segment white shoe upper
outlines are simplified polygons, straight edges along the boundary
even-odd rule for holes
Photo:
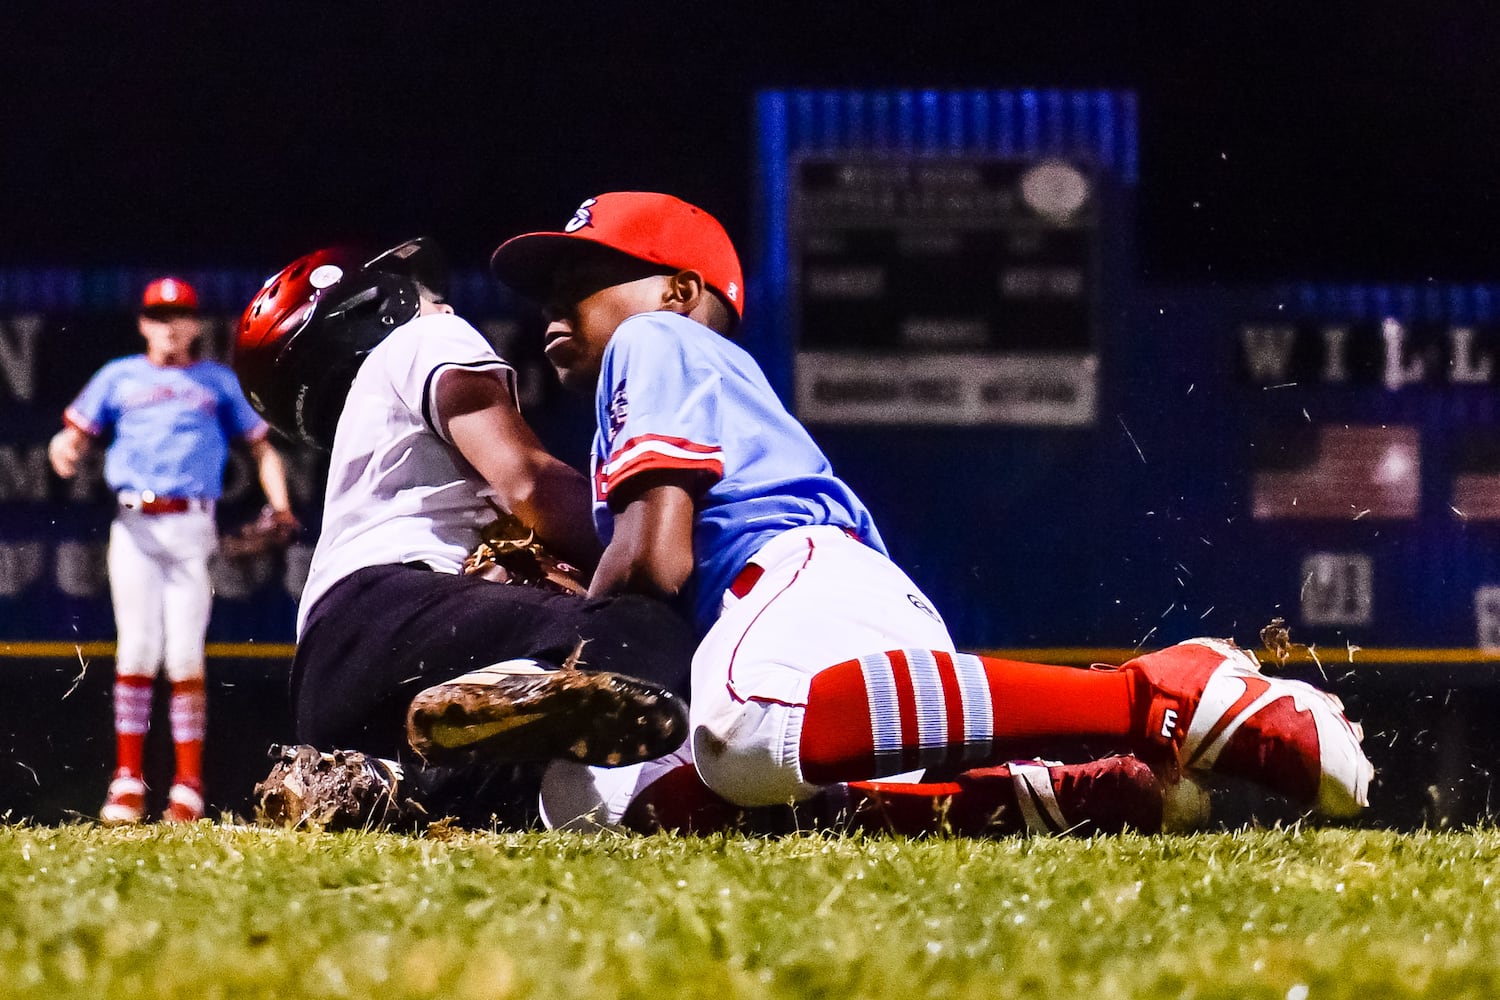
[[[100,817],[103,822],[113,824],[138,823],[144,818],[144,807],[123,800],[128,796],[139,797],[135,800],[139,803],[146,793],[146,787],[140,778],[129,775],[119,775],[112,780],[109,786],[105,803],[100,812]]]
[[[196,814],[201,816],[205,809],[206,804],[201,792],[189,785],[183,784],[173,784],[169,791],[169,802],[175,803]]]

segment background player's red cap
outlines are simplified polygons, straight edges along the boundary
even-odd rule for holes
[[[608,247],[640,260],[670,268],[700,271],[709,287],[730,306],[738,318],[743,316],[744,285],[740,263],[732,242],[721,224],[706,211],[665,193],[633,192],[609,192],[584,201],[561,232],[529,232],[506,241],[492,254],[491,267],[496,277],[527,297],[540,301],[546,296],[554,270],[584,241]]]
[[[198,295],[193,287],[181,279],[169,276],[157,279],[148,284],[143,294],[140,312],[149,315],[179,313],[196,313],[199,307]]]

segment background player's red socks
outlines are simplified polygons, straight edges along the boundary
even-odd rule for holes
[[[151,716],[154,678],[147,676],[117,674],[114,687],[113,703],[117,750],[116,773],[125,773],[140,778],[144,772],[144,744]]]
[[[1031,745],[1092,738],[1119,739],[1130,735],[1131,680],[1120,672],[1087,670],[909,648],[874,654],[836,665],[816,675],[811,682],[799,745],[803,779],[816,785],[884,777],[925,767],[958,770],[993,764]]]
[[[201,761],[206,719],[206,698],[203,678],[193,678],[172,683],[170,714],[176,757],[176,782],[198,788],[202,786]]]

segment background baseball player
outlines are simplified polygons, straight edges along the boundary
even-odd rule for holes
[[[483,824],[514,807],[516,774],[489,765],[565,758],[597,764],[629,763],[658,756],[680,743],[687,730],[683,701],[694,635],[667,606],[639,595],[591,600],[555,588],[504,585],[461,569],[500,510],[524,523],[551,551],[587,570],[601,551],[590,518],[588,485],[581,473],[547,453],[517,409],[514,372],[478,331],[444,303],[445,270],[435,246],[415,239],[377,255],[336,248],[313,252],[270,278],[243,316],[232,361],[251,402],[279,431],[332,452],[321,532],[299,608],[298,647],[291,676],[297,741],[412,763],[409,738],[429,765],[410,773],[429,812]]]
[[[693,660],[690,746],[683,748],[710,790],[736,804],[750,806],[808,799],[820,786],[916,773],[951,775],[1071,741],[1138,752],[1170,780],[1180,773],[1236,775],[1336,817],[1354,814],[1365,804],[1371,768],[1337,701],[1305,684],[1261,676],[1255,658],[1220,640],[1192,640],[1108,670],[1087,671],[959,654],[936,608],[890,559],[870,513],[776,396],[753,359],[730,339],[744,310],[744,286],[737,253],[718,221],[696,207],[661,193],[614,192],[586,200],[562,231],[524,234],[502,244],[491,258],[496,277],[542,304],[548,320],[544,351],[566,385],[594,396],[597,422],[592,458],[594,512],[605,549],[590,587],[593,596],[641,591],[681,601],[691,609],[703,638]],[[591,802],[613,820],[663,772],[674,773],[670,759],[630,772],[599,775],[597,787],[566,796],[569,811]],[[1017,794],[1055,800],[1065,768],[1016,777]],[[1136,768],[1135,757],[1114,757],[1094,767]]]
[[[144,291],[137,326],[146,343],[145,353],[118,359],[101,368],[64,412],[64,428],[50,440],[48,455],[58,476],[72,478],[85,451],[112,434],[105,453],[104,476],[119,501],[108,545],[108,569],[117,633],[116,676],[113,699],[118,762],[100,816],[105,823],[137,823],[144,818],[143,746],[150,722],[154,678],[163,665],[171,684],[170,715],[177,766],[163,819],[191,822],[204,814],[201,759],[205,725],[205,638],[213,597],[207,564],[217,545],[215,514],[230,442],[246,442],[276,521],[294,527],[281,457],[266,439],[268,427],[247,404],[231,370],[222,364],[198,357],[202,331],[196,291],[181,279],[166,277],[151,282]]]

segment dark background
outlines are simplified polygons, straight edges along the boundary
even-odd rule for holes
[[[553,0],[544,4],[127,4],[54,3],[0,13],[0,266],[276,267],[312,246],[342,239],[395,239],[426,231],[448,245],[457,262],[475,266],[503,234],[560,224],[583,197],[609,188],[663,188],[711,208],[743,242],[753,231],[753,93],[765,87],[1125,87],[1139,93],[1141,122],[1140,259],[1146,280],[1480,280],[1494,276],[1493,235],[1500,227],[1493,180],[1500,150],[1500,9],[1473,3],[1050,3],[587,3]]]
[[[755,233],[754,93],[765,88],[1111,88],[1139,95],[1138,273],[1115,284],[1180,283],[1212,301],[1195,315],[1131,319],[1132,347],[1119,372],[1165,373],[1167,351],[1213,368],[1218,315],[1238,315],[1233,286],[1243,282],[1495,282],[1500,205],[1494,194],[1500,139],[1500,9],[1453,2],[1091,3],[872,3],[505,3],[479,4],[50,4],[0,11],[0,279],[8,268],[272,271],[313,247],[347,239],[385,243],[426,232],[444,242],[459,267],[476,268],[503,236],[562,224],[583,197],[613,188],[665,189],[711,209],[744,247]],[[1094,441],[1117,516],[1101,532],[1148,542],[1149,559],[1097,554],[1085,538],[1049,550],[1055,535],[1019,536],[1011,562],[1052,567],[1040,585],[998,604],[1018,620],[987,625],[1025,638],[1024,603],[1069,591],[1068,565],[1090,582],[1088,603],[1072,602],[1090,641],[1166,641],[1178,623],[1156,627],[1175,571],[1212,525],[1217,540],[1231,477],[1195,486],[1175,412],[1240,441],[1236,412],[1188,389],[1181,409],[1104,420]],[[1371,821],[1401,825],[1492,812],[1493,672],[1411,670],[1362,671],[1357,691],[1335,676],[1388,780]],[[29,721],[0,737],[0,811],[49,819],[92,813],[104,791],[110,754],[108,670],[90,669],[75,691],[78,664],[53,660],[6,671],[0,697],[53,734],[40,743]],[[212,667],[208,777],[214,807],[243,813],[264,746],[284,733],[279,670],[258,662]],[[923,482],[908,476],[873,496],[891,538],[922,537]],[[1048,479],[1018,475],[986,485],[998,523],[1041,496],[1056,506]],[[1397,574],[1467,631],[1468,576],[1456,604],[1439,574]],[[970,557],[957,533],[946,546],[915,554],[913,572],[946,579]],[[1208,565],[1192,583],[1192,629],[1242,633],[1239,620],[1199,625],[1199,608],[1217,588]],[[1438,537],[1462,553],[1500,550],[1445,523]],[[1427,551],[1426,535],[1382,542],[1383,559]],[[1291,579],[1256,580],[1232,581],[1275,603]],[[854,429],[837,455],[884,455]],[[151,751],[159,771],[168,752],[159,704]],[[1446,428],[1445,396],[1427,393],[1434,428]],[[1343,527],[1340,545],[1362,544],[1364,524]],[[1280,541],[1274,556],[1290,563],[1301,549]],[[1057,520],[1086,511],[1087,488]],[[1475,558],[1477,579],[1493,579],[1488,562]],[[1124,574],[1139,586],[1099,589]],[[1310,386],[1308,406],[1333,405]]]

